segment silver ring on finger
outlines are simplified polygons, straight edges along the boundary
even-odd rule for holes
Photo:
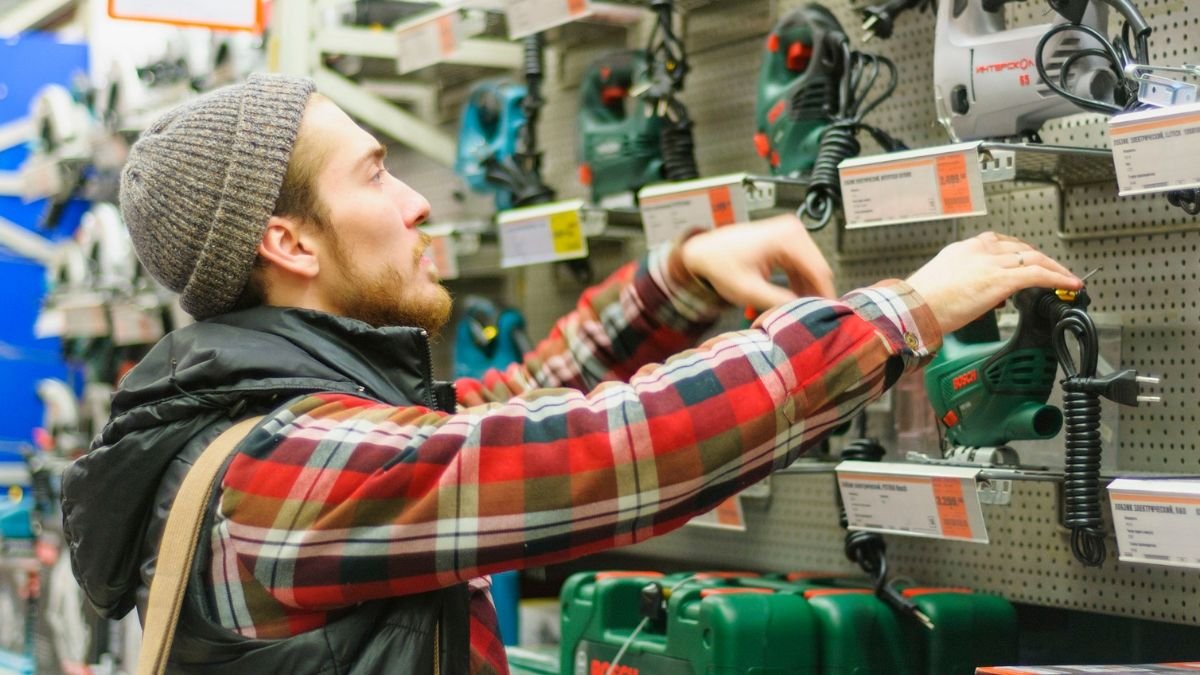
[[[1014,252],[1017,257],[1018,265],[1016,266],[1020,267],[1024,265],[1024,260],[1021,252],[1017,251],[1019,252]]]

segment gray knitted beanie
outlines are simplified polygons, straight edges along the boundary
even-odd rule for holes
[[[171,290],[180,293],[183,308],[199,320],[230,310],[248,281],[266,225],[274,209],[308,99],[315,89],[311,80],[275,74],[254,74],[243,84],[230,86],[205,94],[166,113],[145,130],[130,151],[121,179],[120,206],[139,258],[154,278]]]

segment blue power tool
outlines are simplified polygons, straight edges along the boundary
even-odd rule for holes
[[[462,113],[458,142],[455,170],[473,191],[494,194],[497,210],[513,207],[513,188],[507,181],[500,180],[496,170],[512,161],[522,127],[527,123],[522,107],[526,94],[525,86],[498,80],[491,80],[479,84],[472,90]]]

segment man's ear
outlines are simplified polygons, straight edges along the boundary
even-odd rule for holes
[[[259,256],[285,273],[299,276],[308,279],[315,277],[319,271],[319,264],[317,253],[320,242],[313,228],[304,226],[297,218],[286,216],[271,216],[258,249]]]

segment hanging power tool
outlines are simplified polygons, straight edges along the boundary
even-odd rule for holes
[[[457,327],[454,351],[454,363],[455,377],[481,378],[490,369],[504,370],[510,364],[520,362],[525,354],[532,350],[532,346],[525,332],[525,318],[518,310],[509,307],[501,308],[490,300],[479,296],[468,296],[465,301],[463,316]]]
[[[536,128],[543,103],[541,91],[544,38],[539,34],[524,38],[524,64],[525,86],[493,82],[484,83],[473,90],[463,113],[456,165],[456,170],[474,190],[495,192],[497,209],[534,205],[554,200],[554,191],[545,184],[540,173],[542,156],[537,144]]]
[[[754,142],[758,154],[769,162],[772,174],[797,177],[812,170],[823,131],[831,123],[830,110],[838,82],[838,56],[833,53],[844,31],[832,13],[822,5],[810,4],[785,16],[768,35],[759,77],[755,116],[757,127]]]
[[[512,208],[514,199],[513,183],[510,179],[512,162],[520,132],[526,121],[522,108],[527,93],[524,86],[497,80],[482,82],[471,91],[461,116],[455,171],[473,191],[494,193],[496,209],[500,210]]]
[[[605,55],[589,66],[582,83],[579,120],[580,156],[580,181],[590,188],[592,201],[597,203],[607,196],[638,190],[645,185],[662,180],[679,181],[697,178],[699,173],[694,156],[693,125],[685,105],[677,96],[682,91],[689,67],[683,43],[673,29],[673,0],[651,0],[650,6],[657,16],[645,50],[625,50]]]
[[[73,200],[81,197],[91,169],[94,141],[99,132],[98,125],[87,106],[76,100],[75,95],[63,86],[51,84],[40,90],[31,103],[30,115],[37,135],[27,164],[53,179],[36,181],[52,189],[38,223],[39,229],[45,231],[54,230],[60,225],[68,205]]]
[[[867,131],[886,152],[905,149],[905,145],[879,128],[866,124],[863,119],[895,90],[899,77],[894,62],[883,56],[853,50],[843,29],[829,10],[814,2],[785,16],[770,32],[759,82],[757,113],[758,133],[754,139],[760,154],[768,159],[775,174],[791,175],[811,170],[805,202],[799,213],[810,230],[820,229],[828,224],[841,203],[840,184],[837,166],[844,160],[859,155],[858,131]]]
[[[1122,63],[1110,61],[1105,53],[1107,16],[1106,5],[1090,0],[1061,0],[1048,3],[1059,14],[1053,23],[1017,28],[1007,27],[1004,5],[1018,0],[949,0],[938,5],[934,66],[935,98],[939,117],[953,140],[1005,139],[1019,136],[1034,138],[1045,121],[1097,107],[1124,109],[1130,98],[1123,85]],[[1128,23],[1138,35],[1149,30],[1136,8],[1123,0],[1114,0],[1110,3],[1124,11]]]
[[[1053,438],[1066,420],[1065,523],[1072,532],[1072,552],[1086,566],[1102,565],[1106,555],[1100,493],[1100,396],[1124,405],[1158,402],[1158,397],[1140,395],[1142,385],[1159,383],[1156,378],[1140,377],[1134,369],[1098,376],[1098,332],[1087,310],[1090,301],[1085,289],[1077,292],[1027,288],[1012,298],[1018,313],[1018,324],[1011,338],[1001,341],[994,311],[946,337],[941,350],[925,371],[926,389],[943,433],[948,458],[983,449],[1007,448],[1009,441]],[[1064,410],[1047,404],[1059,366],[1063,372]],[[1068,334],[1075,339],[1077,359],[1068,347]]]
[[[591,202],[598,203],[607,196],[638,190],[648,184],[660,181],[663,176],[663,162],[660,144],[662,118],[651,114],[647,100],[630,94],[636,82],[644,82],[648,77],[648,63],[645,52],[638,50],[624,50],[603,55],[589,66],[583,77],[578,122],[580,145],[579,180],[590,189]]]

